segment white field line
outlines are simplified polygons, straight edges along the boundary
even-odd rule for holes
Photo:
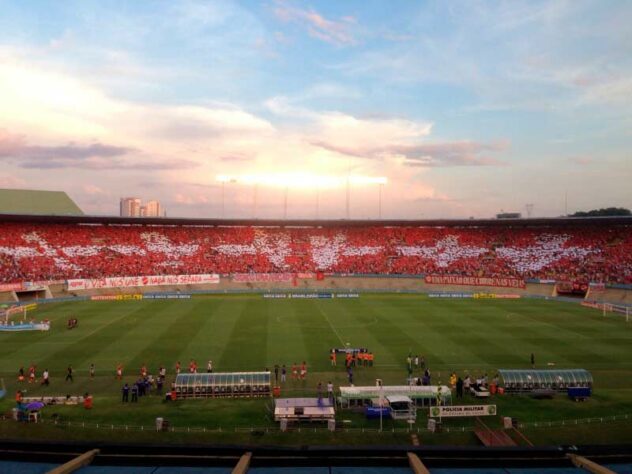
[[[340,341],[342,345],[342,347],[345,347],[345,342],[343,338],[342,338],[340,334],[330,321],[329,319],[318,303],[316,303],[316,305],[319,311],[323,317],[327,322],[332,330],[338,338]]]

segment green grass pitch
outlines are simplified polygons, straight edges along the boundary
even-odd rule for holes
[[[79,407],[47,407],[43,416],[55,414],[63,420],[151,426],[155,417],[162,416],[176,426],[222,428],[234,435],[209,439],[216,442],[249,441],[234,434],[234,427],[274,427],[266,407],[270,400],[192,400],[166,404],[159,396],[144,397],[137,406],[120,405],[120,383],[114,379],[117,362],[124,365],[125,381],[134,382],[143,363],[155,374],[160,365],[167,367],[167,382],[173,381],[175,362],[179,360],[185,370],[190,359],[196,359],[202,371],[212,358],[215,371],[254,371],[306,361],[309,369],[307,381],[290,381],[283,386],[283,396],[315,396],[317,382],[347,385],[343,364],[332,370],[328,357],[328,349],[341,346],[366,347],[376,354],[375,368],[359,368],[354,372],[355,385],[373,385],[378,377],[388,384],[404,384],[406,377],[406,356],[410,352],[424,356],[433,374],[433,383],[447,383],[450,372],[493,375],[498,368],[530,368],[530,354],[534,352],[538,368],[584,368],[592,371],[595,381],[594,397],[586,403],[575,403],[560,395],[553,400],[535,400],[520,396],[494,397],[500,415],[513,416],[523,421],[555,421],[632,413],[632,325],[617,317],[604,317],[597,311],[569,303],[535,300],[446,300],[414,295],[362,295],[359,299],[305,300],[264,299],[261,295],[228,295],[179,300],[62,303],[41,306],[32,317],[52,320],[50,332],[0,334],[0,373],[9,392],[0,407],[6,413],[14,404],[13,395],[18,388],[27,389],[27,396],[93,393],[96,407],[88,412]],[[537,442],[587,442],[596,436],[595,442],[631,441],[632,432],[628,425],[603,425],[556,431],[554,440],[550,431],[535,429],[528,433]],[[55,433],[51,426],[15,428],[16,424],[0,423],[2,436],[50,437],[73,436],[145,439],[139,435],[118,435],[86,430],[83,434]],[[37,364],[38,378],[46,367],[51,373],[50,387],[17,382],[18,367],[28,368],[31,363]],[[375,428],[375,424],[353,414],[341,413],[338,419],[348,427]],[[344,434],[304,437],[303,442],[359,442]],[[426,442],[472,442],[471,435],[425,435]],[[68,363],[76,369],[74,383],[63,381]],[[266,442],[302,442],[279,434]],[[65,327],[69,317],[78,317],[79,327],[70,331]],[[97,370],[94,381],[88,377],[88,367],[93,362]],[[425,410],[418,418],[418,427],[426,426]],[[462,419],[449,423],[460,426],[470,423]],[[409,442],[403,437],[392,442]]]

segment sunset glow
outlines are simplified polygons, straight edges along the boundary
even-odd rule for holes
[[[159,200],[173,217],[243,217],[251,215],[256,192],[257,213],[268,218],[314,216],[317,200],[319,217],[461,218],[493,216],[501,210],[553,217],[567,212],[612,206],[632,207],[630,152],[632,148],[632,49],[629,37],[632,3],[612,1],[412,2],[315,1],[308,4],[287,0],[264,2],[188,0],[137,2],[83,0],[18,2],[0,2],[0,187],[64,190],[89,214],[114,214],[123,195]],[[291,189],[285,207],[284,189]]]

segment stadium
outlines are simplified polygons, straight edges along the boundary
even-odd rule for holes
[[[222,473],[247,462],[255,470],[291,466],[353,466],[360,471],[386,465],[400,473],[416,466],[486,466],[611,464],[627,460],[632,432],[629,385],[631,352],[632,218],[590,218],[412,221],[297,221],[95,217],[83,215],[67,203],[43,215],[41,197],[32,196],[34,213],[3,214],[0,242],[0,298],[3,303],[1,372],[6,396],[2,400],[3,455],[11,459],[52,462],[137,463],[141,452],[149,465],[214,466]],[[158,458],[157,444],[172,455]],[[88,461],[74,456],[90,453]],[[134,443],[133,452],[121,444]]]
[[[0,1],[0,474],[529,474],[632,473],[632,40],[632,2],[613,0],[428,0],[395,2],[384,0],[130,0]]]

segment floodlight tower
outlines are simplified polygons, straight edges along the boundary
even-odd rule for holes
[[[225,185],[230,179],[229,177],[224,175],[219,175],[221,176],[217,176],[217,182],[218,180],[221,184],[221,215],[222,219],[225,218]]]
[[[346,219],[349,220],[350,216],[350,179],[351,178],[347,177],[346,184]]]

